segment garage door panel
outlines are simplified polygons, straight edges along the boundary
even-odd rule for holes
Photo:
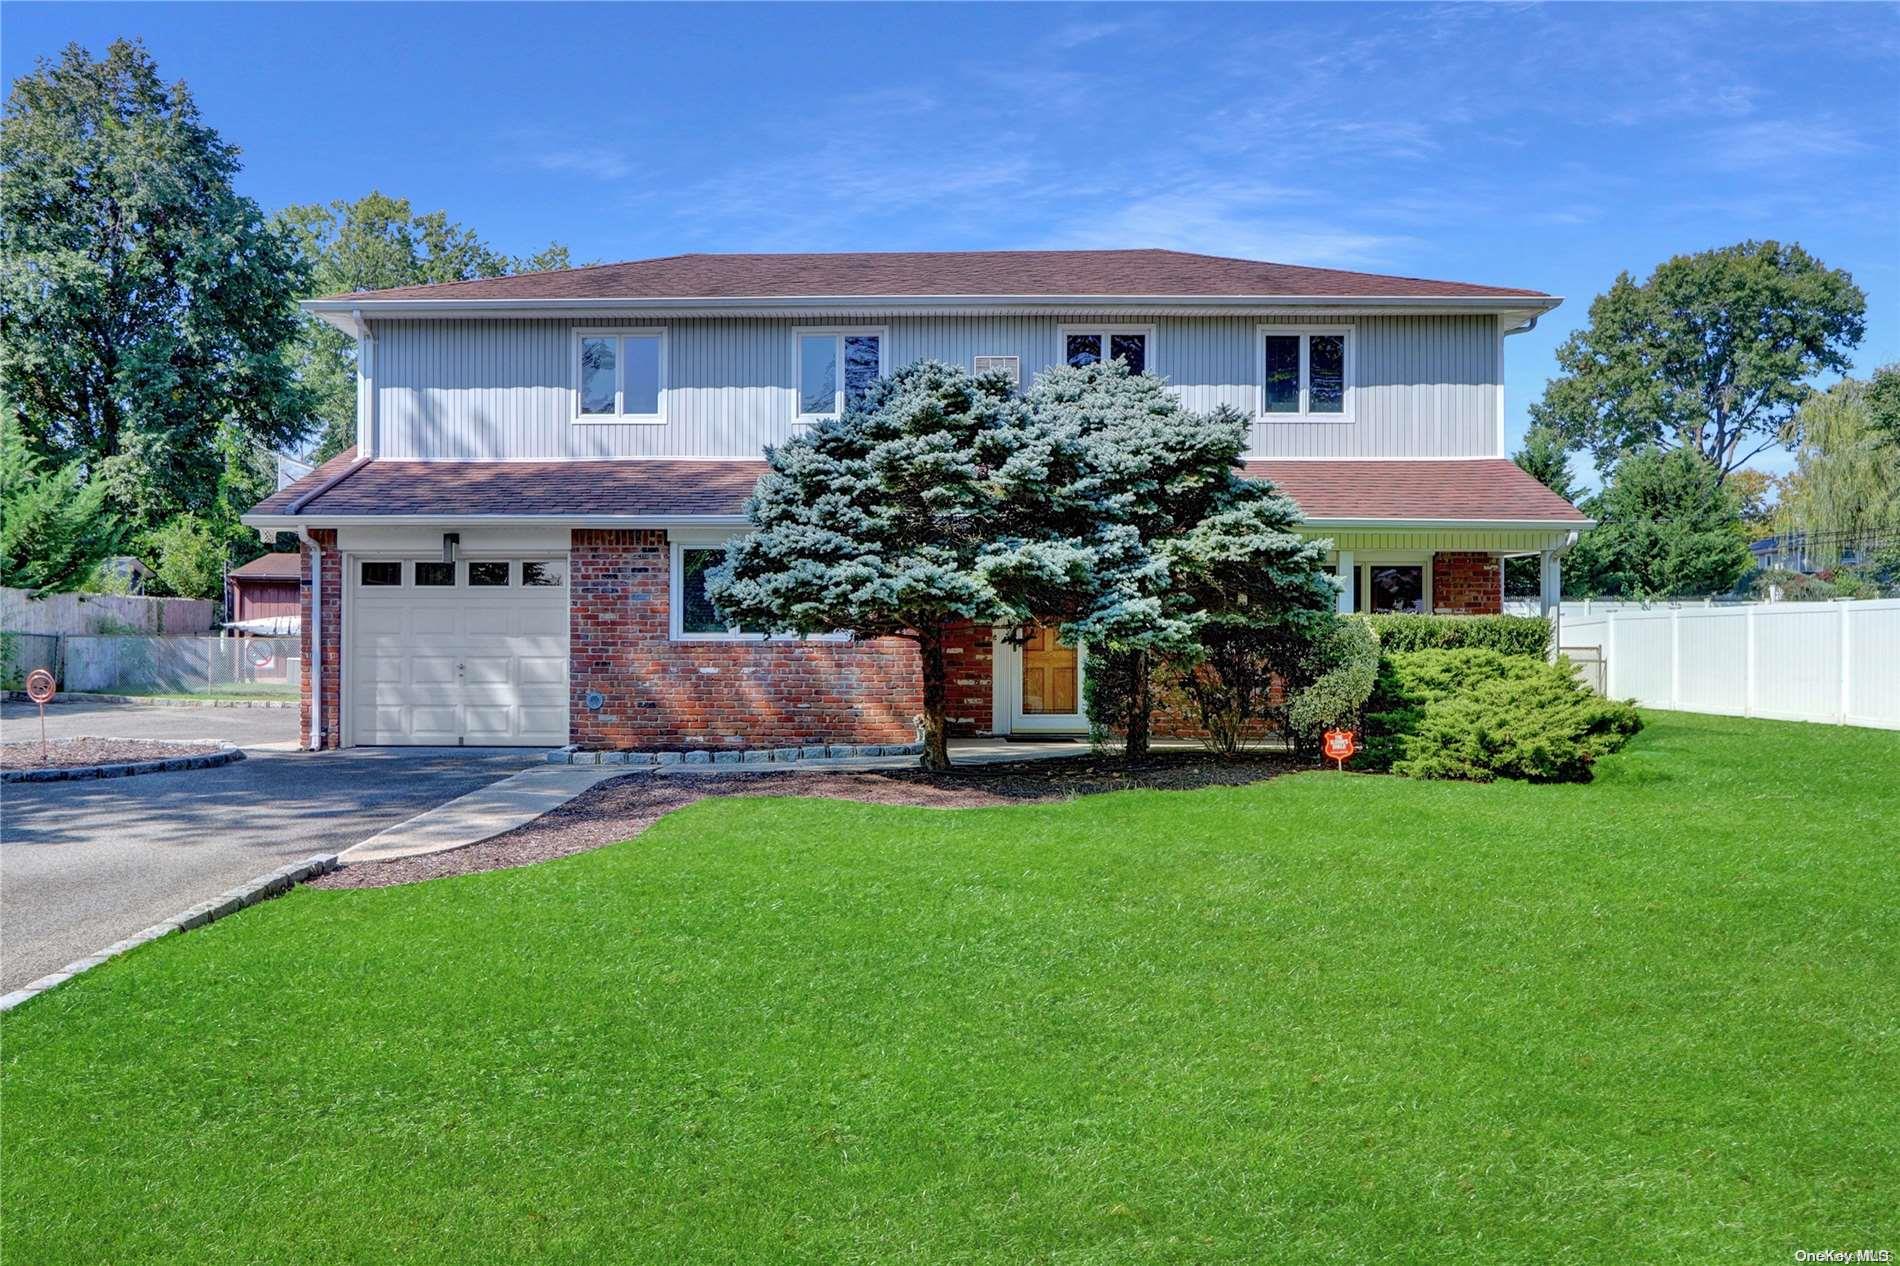
[[[505,654],[484,654],[476,653],[465,656],[462,662],[464,666],[463,679],[465,687],[472,689],[479,686],[510,685],[513,674],[513,658]]]
[[[408,660],[410,683],[418,685],[452,685],[458,681],[457,665],[460,661],[451,655],[446,656],[414,654]]]
[[[460,614],[453,606],[431,602],[413,607],[408,613],[408,626],[405,631],[414,638],[430,637],[453,639],[460,635],[462,622]]]
[[[518,659],[518,681],[525,693],[531,687],[550,684],[558,685],[564,696],[567,682],[567,668],[565,656],[555,655],[524,655]]]
[[[465,709],[465,723],[467,737],[472,740],[479,737],[494,738],[512,736],[515,710],[510,704],[488,706],[472,704]]]
[[[381,603],[359,602],[355,613],[357,633],[367,636],[385,635],[400,639],[405,633],[405,612],[399,607]]]

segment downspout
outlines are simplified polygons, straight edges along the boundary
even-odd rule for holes
[[[323,661],[322,628],[322,578],[323,548],[306,527],[298,531],[299,539],[311,549],[312,576],[311,615],[308,642],[311,652],[307,659],[315,662],[305,664],[305,671],[311,674],[311,718],[308,750],[323,751],[325,728],[321,685]]]

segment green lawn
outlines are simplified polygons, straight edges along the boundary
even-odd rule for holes
[[[1319,773],[1244,788],[1110,796],[997,810],[942,812],[811,801],[706,800],[627,844],[537,867],[395,889],[298,893],[106,965],[2,1021],[0,1244],[8,1262],[693,1262],[1501,1261],[1792,1261],[1795,1248],[1900,1247],[1900,734],[1650,713],[1650,728],[1586,786],[1452,785]]]

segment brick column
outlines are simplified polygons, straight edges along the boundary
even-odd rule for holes
[[[993,704],[994,643],[991,629],[987,626],[964,624],[951,629],[946,637],[948,730],[954,736],[989,734],[994,731]]]
[[[316,557],[309,544],[300,544],[301,564],[300,601],[300,650],[302,671],[300,686],[300,736],[305,747],[315,746],[312,736],[312,699],[314,683],[322,676],[323,747],[341,747],[342,560],[336,549],[337,532],[329,529],[314,529],[308,534],[323,547],[321,577],[312,576]],[[321,648],[312,648],[312,597],[317,583],[321,583]]]
[[[1492,615],[1501,614],[1503,609],[1503,570],[1499,556],[1473,552],[1439,552],[1433,556],[1432,604],[1435,614]]]

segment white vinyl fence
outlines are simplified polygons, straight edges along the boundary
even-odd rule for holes
[[[1578,604],[1564,603],[1560,637],[1564,651],[1585,666],[1586,676],[1610,698],[1633,698],[1642,706],[1717,714],[1900,729],[1900,600],[1879,600],[1581,611]]]

